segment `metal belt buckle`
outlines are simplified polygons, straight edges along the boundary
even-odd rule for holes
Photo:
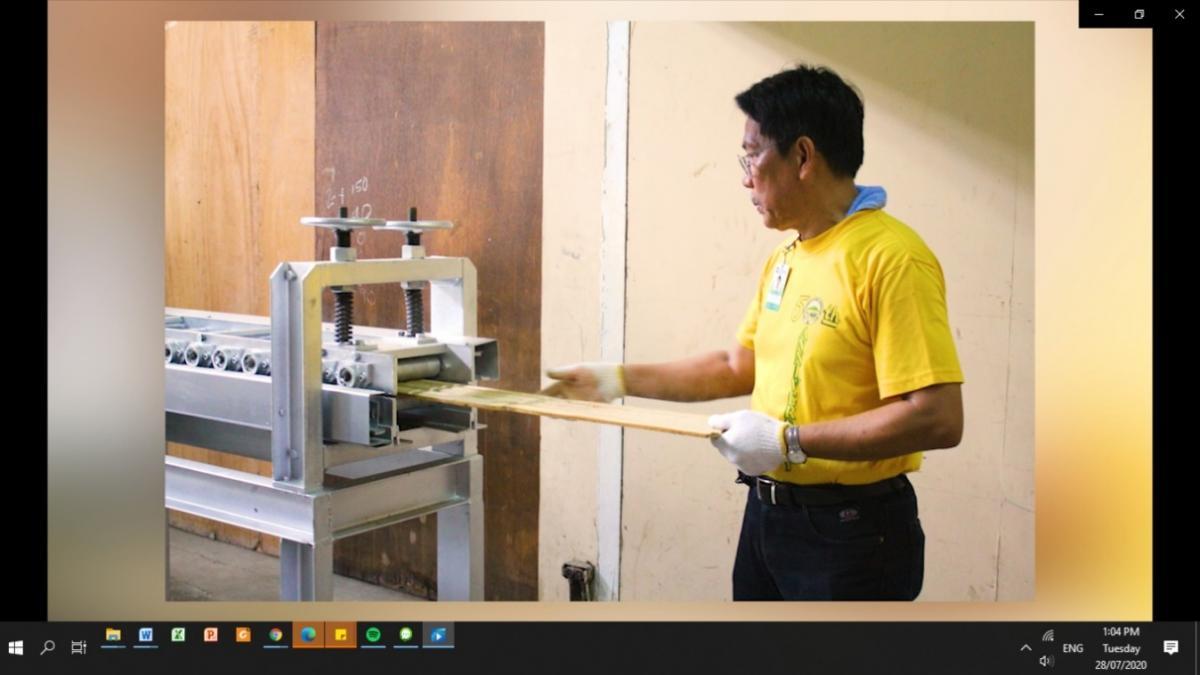
[[[759,489],[764,483],[770,487],[769,496],[769,503],[772,505],[777,505],[776,496],[776,482],[765,478],[758,477],[756,478]],[[760,488],[759,493],[760,500],[763,496],[761,489]]]

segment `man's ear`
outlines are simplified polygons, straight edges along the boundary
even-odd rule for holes
[[[792,153],[790,159],[794,164],[797,171],[797,175],[801,178],[807,177],[813,169],[813,160],[815,156],[815,147],[811,139],[806,136],[800,136],[796,140],[792,147]]]

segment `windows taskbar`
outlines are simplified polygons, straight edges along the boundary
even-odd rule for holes
[[[755,663],[754,672],[775,672],[775,667],[805,665],[810,672],[969,673],[1064,673],[1128,670],[1175,675],[1197,673],[1197,622],[1188,622],[566,622],[282,621],[269,622],[118,621],[114,622],[0,622],[0,640],[7,643],[7,655],[0,655],[0,673],[89,671],[103,659],[127,673],[138,667],[175,669],[174,663],[215,664],[247,658],[316,663],[333,668],[340,659],[353,658],[356,669],[364,660],[436,673],[440,664],[475,665],[484,669],[519,664],[522,672],[541,672],[538,664],[576,673],[644,671],[660,660],[673,673]]]

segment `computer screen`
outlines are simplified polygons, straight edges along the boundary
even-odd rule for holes
[[[1186,436],[1181,435],[1187,281],[1179,280],[1181,174],[1166,163],[1189,144],[1185,77],[1167,73],[1192,31],[1190,9],[1090,3],[47,3],[47,450],[17,447],[29,483],[45,482],[44,558],[15,541],[12,553],[31,562],[31,605],[11,614],[10,663],[141,660],[188,656],[297,658],[342,649],[422,670],[490,662],[534,669],[525,650],[607,641],[704,661],[715,642],[746,644],[771,667],[788,659],[768,646],[796,631],[805,650],[851,642],[853,634],[904,643],[902,672],[935,672],[935,632],[963,647],[994,636],[997,655],[966,649],[955,672],[1130,668],[1193,673],[1197,637],[1191,620]],[[602,423],[530,396],[582,376],[627,417]],[[414,381],[487,388],[484,403],[418,398]],[[851,672],[881,655],[858,647],[822,664]],[[619,647],[586,667],[626,663]],[[525,626],[528,637],[516,651],[497,649]],[[846,559],[879,572],[838,571]]]

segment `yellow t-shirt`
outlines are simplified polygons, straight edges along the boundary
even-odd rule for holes
[[[936,258],[913,230],[878,208],[856,212],[812,240],[780,244],[766,262],[756,295],[737,332],[737,342],[755,352],[755,381],[751,408],[791,424],[800,425],[846,417],[882,406],[882,399],[941,383],[964,381],[947,318],[943,272]],[[814,458],[765,474],[775,479],[800,484],[837,483],[861,485],[920,468],[922,454],[918,452],[878,461],[845,461]]]

